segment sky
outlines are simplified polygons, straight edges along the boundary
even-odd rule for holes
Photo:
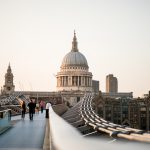
[[[150,90],[150,0],[62,0],[0,0],[0,86],[4,86],[4,78],[9,62],[11,66],[14,77],[15,90],[48,91],[56,91],[56,79],[55,75],[60,71],[60,67],[64,56],[71,50],[74,29],[76,33],[79,51],[86,57],[89,66],[89,70],[93,75],[93,79],[100,81],[100,90],[105,92],[106,75],[111,74],[118,78],[118,88],[119,92],[133,92],[134,97],[141,96]]]

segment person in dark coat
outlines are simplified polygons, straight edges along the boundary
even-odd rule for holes
[[[35,111],[35,105],[32,100],[32,98],[30,103],[28,103],[29,111],[29,116],[30,120],[33,120],[33,115]]]
[[[22,117],[24,120],[25,116],[26,110],[26,105],[24,100],[21,107],[22,109]]]
[[[34,99],[32,100],[34,105],[33,114],[35,114],[36,103]]]

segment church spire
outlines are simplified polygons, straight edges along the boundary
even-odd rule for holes
[[[8,65],[7,73],[11,73],[10,61],[9,63],[9,67]]]
[[[72,50],[70,51],[77,52],[78,52],[77,40],[75,30],[74,31],[74,35],[72,45]]]

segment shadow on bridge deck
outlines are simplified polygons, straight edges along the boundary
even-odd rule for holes
[[[29,120],[29,116],[27,113],[24,120],[20,119],[21,117],[22,116],[18,116],[12,117],[12,120],[21,120],[16,122],[14,125],[12,125],[14,126],[4,133],[0,135],[0,150],[12,150],[16,149],[25,150],[23,149],[30,150],[40,150],[43,148],[43,144],[45,135],[45,129],[46,125],[45,112],[42,113],[44,114],[39,113],[34,115],[34,119],[31,121]]]

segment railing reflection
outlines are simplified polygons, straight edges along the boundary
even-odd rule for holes
[[[10,127],[11,123],[11,110],[9,109],[1,111],[0,112],[0,132],[6,128]]]

